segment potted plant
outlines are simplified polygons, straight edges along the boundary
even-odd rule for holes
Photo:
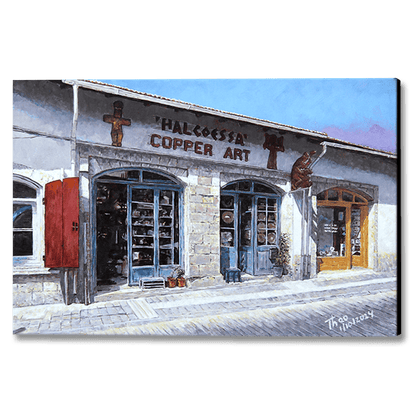
[[[180,269],[177,272],[177,286],[180,287],[186,287],[186,281],[184,275],[185,274],[184,270]]]
[[[270,260],[272,261],[273,265],[273,273],[275,277],[282,277],[283,273],[283,268],[281,252],[279,248],[275,247],[271,249],[271,255]]]
[[[176,278],[172,276],[169,276],[167,282],[167,284],[168,288],[172,288],[176,287]]]
[[[171,276],[168,277],[168,281],[167,282],[168,287],[171,288],[178,286],[179,287],[185,287],[186,285],[186,281],[184,275],[185,274],[184,270],[179,267],[177,267],[173,272]]]
[[[290,248],[289,235],[286,233],[282,233],[279,240],[280,258],[280,264],[282,265],[283,269],[283,275],[285,275],[289,274],[290,270]]]
[[[279,278],[289,273],[290,256],[289,251],[289,239],[287,234],[282,234],[280,237],[278,246],[271,249],[270,255],[270,259],[273,264],[273,268],[274,276]]]

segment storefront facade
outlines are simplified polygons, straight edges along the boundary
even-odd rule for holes
[[[321,133],[223,112],[94,82],[65,80],[60,82],[38,81],[19,81],[14,84],[14,242],[15,246],[14,265],[16,296],[24,304],[23,292],[36,280],[39,299],[46,303],[55,301],[92,303],[98,286],[105,284],[158,287],[178,268],[182,268],[189,285],[202,285],[220,281],[225,270],[235,267],[250,276],[269,275],[273,273],[272,253],[284,234],[289,244],[289,271],[291,279],[315,278],[320,270],[337,270],[359,267],[386,270],[395,269],[397,250],[397,163],[395,155],[343,143]],[[302,162],[313,169],[310,186],[293,189],[302,172]],[[47,288],[55,288],[55,295],[46,295]],[[309,153],[309,165],[302,158]]]

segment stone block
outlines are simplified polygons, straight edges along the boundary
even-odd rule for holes
[[[214,218],[214,215],[216,221],[218,220],[220,213],[219,207],[216,205],[211,204],[207,205],[204,205],[206,213],[212,216],[211,218]]]
[[[46,303],[46,297],[44,293],[42,292],[33,292],[32,297],[32,304],[35,305],[42,305]]]
[[[212,195],[211,191],[212,187],[208,186],[205,186],[199,185],[194,188],[196,193],[197,194],[205,196],[210,196]]]
[[[215,276],[196,278],[198,279],[192,279],[188,282],[189,286],[194,288],[203,287],[207,287],[215,285],[223,284],[224,283],[222,275],[215,275]]]
[[[213,264],[219,264],[220,258],[220,257],[219,253],[215,253],[211,252],[209,256],[210,260],[210,263]]]
[[[200,216],[201,213],[206,213],[207,209],[207,206],[201,203],[202,204],[191,204],[189,208],[189,210],[192,216],[192,213],[196,213]]]
[[[216,195],[216,196],[220,195],[220,188],[215,186],[211,186],[210,189],[210,194],[212,195]]]
[[[210,262],[210,255],[206,254],[196,254],[198,255],[189,256],[190,261],[191,263],[199,266],[209,264]]]
[[[59,283],[55,282],[43,282],[43,291],[46,292],[57,292],[61,290],[60,285]]]
[[[195,254],[208,254],[210,251],[210,247],[208,247],[205,245],[200,245],[196,244],[193,246],[193,250]]]
[[[189,234],[189,242],[191,245],[194,244],[203,244],[203,235],[199,233],[191,233],[193,234]]]
[[[28,293],[15,292],[13,296],[13,307],[19,307],[30,306],[32,301],[31,295]]]
[[[209,247],[219,247],[219,242],[220,244],[219,238],[219,234],[205,234],[201,237],[203,237],[203,244]]]
[[[195,225],[199,223],[205,223],[207,220],[206,215],[201,215],[201,213],[191,213],[190,216],[190,220],[193,225]]]
[[[217,203],[215,201],[216,197],[212,196],[206,196],[204,195],[200,198],[202,198],[202,203],[205,204],[209,204],[213,205]],[[218,200],[218,197],[217,198]]]
[[[215,275],[219,273],[219,264],[218,262],[214,263],[209,262],[206,264],[201,264],[200,267],[200,276],[211,276]]]
[[[192,194],[192,192],[189,196],[189,203],[194,204],[199,204],[203,203],[203,197],[202,195]]]
[[[211,185],[212,183],[212,178],[210,177],[203,176],[199,176],[198,179],[198,184],[201,185]]]
[[[199,266],[195,264],[191,263],[190,267],[189,272],[191,276],[199,276]]]

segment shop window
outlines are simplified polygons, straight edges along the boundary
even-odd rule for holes
[[[342,207],[330,207],[318,206],[318,244],[317,248],[318,252],[318,256],[325,257],[341,257],[345,256],[346,220],[346,208]]]

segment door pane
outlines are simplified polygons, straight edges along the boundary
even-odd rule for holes
[[[351,248],[353,256],[357,256],[361,255],[361,209],[352,209],[351,214]]]
[[[178,228],[175,227],[175,220],[178,216],[176,212],[177,211],[176,200],[174,196],[177,192],[171,191],[161,191],[159,199],[159,228],[158,232],[159,238],[159,265],[173,265],[175,258],[174,251],[175,241],[178,240]]]
[[[179,219],[179,192],[177,191],[173,191],[174,201],[174,264],[178,266],[180,262],[179,257],[180,236],[180,232],[179,228],[180,224]]]
[[[268,198],[267,209],[267,244],[270,245],[276,245],[277,241],[276,229],[277,225],[277,216],[276,218],[277,203],[276,199]]]
[[[241,226],[240,230],[241,236],[241,245],[243,246],[250,247],[252,243],[252,196],[246,195],[240,195],[241,213],[240,212],[241,218]]]
[[[123,263],[127,261],[127,227],[126,223],[127,215],[127,186],[122,184],[110,183],[97,183],[97,190],[96,211],[97,253],[97,281],[99,285],[112,284],[114,279],[127,277],[126,269],[122,267]]]
[[[257,245],[259,246],[266,245],[267,243],[267,229],[266,225],[267,213],[267,209],[266,198],[258,198],[257,211]]]
[[[235,224],[234,200],[234,196],[229,195],[221,196],[220,210],[221,220],[220,218],[221,246],[224,247],[235,247],[235,229],[234,222]]]
[[[328,207],[318,206],[318,243],[317,248],[318,252],[317,255],[323,257],[342,257],[346,255],[345,237],[346,235],[346,207]]]
[[[154,189],[132,189],[131,213],[132,219],[132,263],[133,267],[146,266],[154,265]]]
[[[257,213],[257,246],[272,246],[276,245],[277,239],[277,203],[276,199],[272,198],[258,198]]]

